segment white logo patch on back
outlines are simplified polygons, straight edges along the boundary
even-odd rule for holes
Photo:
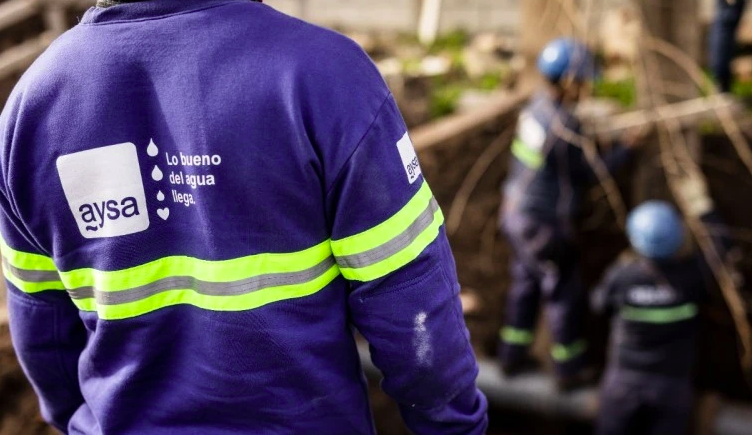
[[[412,143],[408,133],[404,133],[406,134],[397,142],[397,146],[403,166],[406,172],[410,184],[414,183],[422,173],[420,165]]]
[[[678,298],[674,291],[670,287],[663,285],[659,285],[657,286],[636,286],[629,289],[627,295],[628,302],[637,305],[664,305],[672,303]]]
[[[520,116],[518,127],[518,137],[531,149],[535,151],[541,151],[543,148],[546,141],[546,132],[542,125],[529,113],[523,112]]]
[[[81,234],[86,238],[99,238],[120,236],[145,231],[149,226],[149,217],[139,163],[135,145],[131,143],[123,143],[79,152],[62,156],[57,159],[57,168],[64,192]]]

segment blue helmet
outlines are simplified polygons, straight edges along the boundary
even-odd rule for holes
[[[574,39],[568,38],[560,38],[549,43],[540,54],[537,65],[540,73],[550,81],[554,82],[558,82],[566,77],[570,77],[578,82],[583,82],[595,79],[597,75],[595,59],[593,54],[586,45]]]
[[[682,219],[674,207],[668,203],[661,201],[648,201],[639,206],[629,214],[627,224],[627,234],[633,248],[641,255],[648,258],[657,260],[670,258],[678,252],[684,241],[684,227]]]

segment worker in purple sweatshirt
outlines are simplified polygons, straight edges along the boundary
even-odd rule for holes
[[[374,426],[353,333],[355,328],[370,342],[373,361],[384,373],[383,389],[396,400],[407,425],[418,435],[484,434],[487,423],[485,398],[475,387],[477,368],[462,315],[456,271],[439,208],[425,180],[396,103],[369,58],[349,39],[284,15],[263,4],[246,0],[157,0],[120,3],[110,0],[87,11],[78,25],[54,42],[21,79],[3,111],[0,197],[3,267],[7,279],[11,334],[17,354],[40,399],[43,417],[64,433],[89,435],[374,434]]]
[[[499,353],[501,369],[510,377],[531,367],[528,349],[534,339],[534,333],[541,301],[545,301],[546,314],[553,338],[551,356],[555,364],[557,386],[562,390],[570,390],[588,382],[589,374],[585,356],[587,347],[581,328],[587,302],[579,277],[579,265],[574,224],[579,214],[580,203],[586,189],[597,180],[577,139],[582,137],[581,123],[575,113],[576,105],[596,74],[595,57],[584,44],[575,40],[565,38],[552,41],[542,52],[538,61],[538,69],[546,80],[545,86],[521,112],[513,145],[510,170],[504,185],[499,225],[512,247],[511,272],[511,286],[507,294],[504,325],[499,334]],[[638,145],[639,136],[630,131],[629,140],[616,146],[604,157],[605,165],[612,171],[627,162],[630,147]]]
[[[607,271],[605,279],[593,294],[592,303],[594,310],[612,317],[611,350],[607,370],[603,380],[597,435],[666,434],[687,434],[693,400],[692,380],[696,357],[696,346],[699,309],[715,279],[701,253],[685,249],[685,229],[681,217],[671,205],[660,201],[648,201],[635,209],[629,216],[628,235],[633,249]],[[725,260],[730,246],[719,217],[715,213],[703,179],[694,176],[679,184],[681,197],[691,217],[713,227],[717,234],[711,241],[716,252]]]

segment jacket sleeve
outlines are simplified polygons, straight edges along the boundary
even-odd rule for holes
[[[484,434],[487,425],[485,396],[474,386],[478,370],[463,317],[454,262],[443,227],[443,215],[423,176],[405,125],[392,97],[388,96],[376,115],[370,127],[338,174],[326,196],[332,224],[332,249],[342,274],[351,284],[349,304],[353,324],[369,342],[373,361],[384,374],[382,389],[397,401],[405,422],[415,434]]]
[[[632,153],[629,149],[619,142],[615,142],[608,151],[604,152],[601,157],[606,167],[611,174],[615,173],[628,162],[632,155]]]
[[[600,153],[599,157],[610,174],[613,175],[628,162],[632,155],[631,151],[616,141],[607,151]],[[597,175],[591,166],[582,150],[577,147],[577,152],[580,158],[580,172],[584,181],[589,184],[595,183],[599,181]]]
[[[711,243],[724,260],[733,247],[734,245],[731,235],[725,223],[716,210],[713,210],[699,217],[700,222],[710,230]]]
[[[83,324],[58,275],[55,265],[50,257],[39,248],[22,223],[15,215],[3,181],[0,185],[0,226],[3,273],[7,286],[7,300],[11,337],[16,354],[23,369],[39,397],[42,415],[50,424],[66,434],[69,420],[83,402],[77,376],[78,360],[85,344],[86,336]]]
[[[731,268],[733,276],[741,278],[743,276],[739,270],[738,260],[733,258],[736,250],[733,239],[725,223],[716,210],[712,210],[699,217],[700,222],[709,230],[709,240],[716,252],[724,263]],[[704,302],[709,299],[712,289],[717,288],[717,283],[714,272],[703,251],[699,247],[696,254],[698,261],[698,268],[695,272],[698,277],[698,282],[702,282],[700,299]]]
[[[623,266],[617,262],[608,269],[602,280],[591,294],[590,303],[592,312],[596,314],[610,317],[617,307],[616,294],[616,289],[618,278],[621,273]]]
[[[574,174],[575,178],[579,179],[581,183],[590,184],[598,182],[598,176],[588,160],[582,147],[582,144],[578,144],[567,142],[570,153],[570,167]],[[606,151],[599,153],[598,158],[600,158],[608,172],[612,175],[628,162],[632,154],[630,150],[618,142],[614,142]],[[585,133],[581,121],[575,117],[570,117],[565,120],[567,129],[574,135],[584,137]],[[600,146],[596,147],[600,150],[604,148]]]

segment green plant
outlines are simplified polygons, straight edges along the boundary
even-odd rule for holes
[[[462,51],[469,41],[469,36],[467,32],[463,30],[457,30],[440,35],[432,45],[429,51],[434,54],[446,51],[453,52]]]
[[[619,81],[613,81],[599,80],[594,83],[594,96],[604,98],[610,98],[617,101],[624,107],[632,107],[636,102],[636,93],[637,95],[635,80],[632,78]]]
[[[448,84],[448,85],[437,87],[431,95],[429,109],[429,113],[432,119],[437,118],[451,114],[455,111],[459,100],[465,87],[455,84]]]
[[[501,85],[502,81],[502,74],[499,72],[495,72],[493,73],[489,73],[480,78],[477,85],[478,88],[485,91],[493,91],[499,89]]]
[[[731,90],[732,94],[744,100],[752,99],[752,81],[736,81],[732,86]]]
[[[402,62],[403,71],[408,74],[415,74],[421,71],[421,59],[403,59]]]

